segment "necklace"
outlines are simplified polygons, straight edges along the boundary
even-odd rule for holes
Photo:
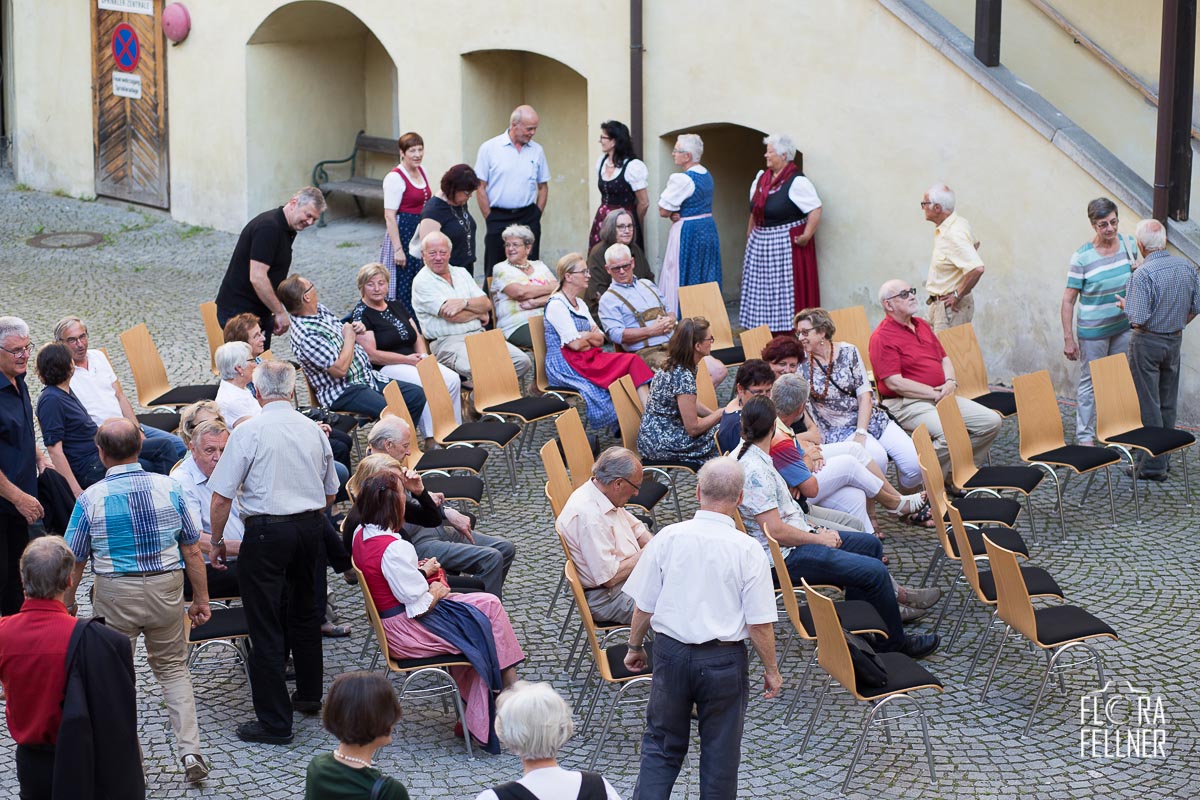
[[[451,211],[453,217],[464,232],[467,246],[467,261],[473,261],[473,245],[470,226],[470,216],[465,207],[466,206],[455,206],[447,204]]]
[[[344,754],[335,748],[333,755],[337,758],[347,762],[359,764],[365,767],[373,767],[373,761],[371,760],[362,759]]]
[[[822,363],[815,352],[811,354],[808,360],[808,380],[810,384],[812,396],[819,400],[824,400],[827,395],[831,381],[832,359],[832,344],[830,350],[829,365]],[[814,371],[812,366],[814,363],[819,367],[825,378],[824,384],[818,393],[814,377]]]

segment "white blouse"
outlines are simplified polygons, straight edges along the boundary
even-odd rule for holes
[[[812,182],[805,176],[797,175],[790,185],[788,199],[802,212],[807,214],[823,205]],[[752,203],[757,185],[765,170],[760,170],[750,185],[749,197]]]
[[[678,212],[683,202],[695,192],[695,185],[691,178],[687,176],[686,172],[674,173],[669,177],[668,182],[660,196],[658,204],[661,208],[674,212]],[[694,165],[686,171],[701,174],[707,174],[708,170],[702,165]]]
[[[552,325],[558,334],[563,345],[582,337],[584,333],[579,331],[571,317],[571,312],[566,308],[570,300],[561,292],[557,292],[552,295],[545,308],[545,320],[546,324]],[[595,321],[582,297],[578,297],[573,308],[576,314],[587,319],[593,328],[597,328]]]
[[[418,189],[426,189],[426,181],[420,178],[414,181],[408,175],[403,172],[403,167],[400,167],[401,172],[390,171],[383,179],[384,200],[383,204],[386,211],[396,211],[400,206],[403,196],[409,184]],[[418,176],[422,175],[419,169]]]
[[[385,550],[381,564],[381,570],[395,598],[405,605],[405,613],[410,618],[414,618],[426,612],[434,600],[428,589],[428,582],[417,566],[418,561],[416,552],[413,545],[394,532],[374,525],[366,525],[361,528],[364,542],[378,536],[392,537],[394,541]]]
[[[641,159],[630,159],[625,168],[625,180],[634,192],[648,188],[648,169]],[[602,169],[608,156],[602,155],[596,165],[595,170],[601,180],[605,180]],[[619,166],[616,174],[620,173]]]

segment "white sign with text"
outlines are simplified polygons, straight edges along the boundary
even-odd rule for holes
[[[135,13],[153,16],[154,12],[153,0],[97,0],[99,9],[130,13]]]
[[[114,96],[135,99],[141,99],[142,95],[142,83],[140,75],[118,72],[112,72],[112,88]]]

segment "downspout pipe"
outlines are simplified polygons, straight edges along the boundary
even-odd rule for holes
[[[644,158],[645,154],[643,147],[643,113],[644,97],[643,74],[643,0],[630,0],[630,121],[629,128],[634,150]]]

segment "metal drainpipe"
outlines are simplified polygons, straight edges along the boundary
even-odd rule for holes
[[[1153,217],[1165,224],[1169,214],[1169,200],[1172,171],[1172,151],[1171,132],[1174,122],[1174,89],[1175,79],[1176,33],[1174,22],[1177,16],[1178,0],[1165,0],[1163,7],[1163,23],[1160,54],[1159,99],[1155,168],[1153,194]]]
[[[643,148],[643,108],[644,98],[643,75],[643,0],[630,0],[630,123],[629,127],[634,150],[645,158],[645,152]]]

